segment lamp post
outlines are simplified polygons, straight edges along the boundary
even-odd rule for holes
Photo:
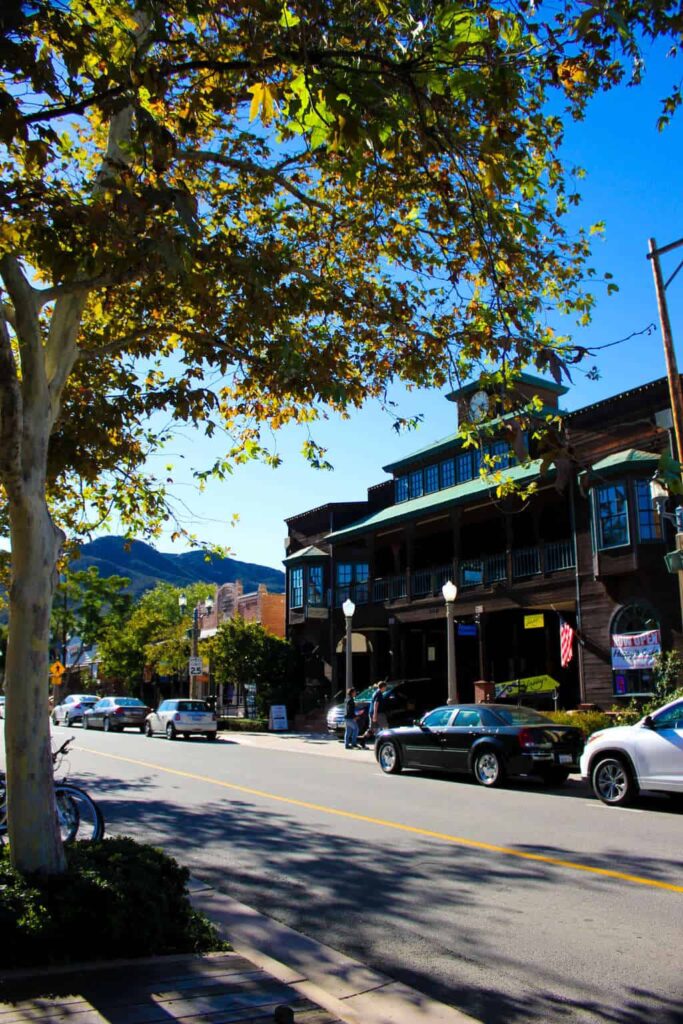
[[[442,592],[446,605],[447,627],[447,684],[448,694],[447,701],[448,705],[459,703],[457,684],[454,605],[457,594],[457,586],[450,580],[442,586]]]
[[[351,689],[353,684],[352,678],[353,674],[352,667],[352,620],[355,609],[355,605],[351,599],[347,598],[342,605],[342,609],[345,617],[346,635],[346,690]]]

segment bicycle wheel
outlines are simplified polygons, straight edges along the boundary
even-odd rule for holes
[[[6,779],[4,773],[0,773],[0,835],[7,833],[7,802]]]
[[[104,834],[104,820],[101,812],[98,807],[85,791],[69,784],[60,783],[55,786],[55,796],[58,821],[63,842],[68,843],[78,840],[95,841],[101,839]]]

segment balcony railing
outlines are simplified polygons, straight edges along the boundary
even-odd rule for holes
[[[452,563],[335,587],[335,603],[339,608],[348,597],[357,605],[407,600],[416,600],[441,596],[441,589],[447,580],[454,578],[461,590],[469,590],[511,580],[516,581],[535,576],[575,568],[574,548],[571,539],[546,543],[538,547],[513,548],[508,551],[481,555],[477,557],[460,560],[456,574]]]

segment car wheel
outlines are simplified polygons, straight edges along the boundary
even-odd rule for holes
[[[206,734],[205,735],[207,740],[211,741],[215,741],[217,737],[217,733],[215,732],[210,732]]]
[[[109,718],[108,717],[104,717],[103,724],[103,731],[106,732],[110,732],[112,729],[111,723]]]
[[[559,787],[565,784],[570,774],[569,770],[561,768],[549,768],[541,772],[541,777],[544,783],[549,786],[555,786]]]
[[[148,738],[153,738],[153,731],[150,722],[146,722],[144,726],[144,730],[145,734]]]
[[[145,725],[141,725],[139,728],[140,733],[143,734],[145,733]]]
[[[597,761],[591,775],[591,782],[594,794],[604,803],[611,806],[625,806],[632,802],[637,792],[637,788],[630,770],[625,761],[616,755],[610,755]]]
[[[88,720],[86,716],[84,714],[82,721],[82,727],[85,731],[89,728],[88,724]]]
[[[504,765],[500,756],[494,749],[490,748],[481,751],[476,754],[472,765],[472,769],[476,782],[483,786],[491,788],[502,785],[505,777]]]
[[[58,721],[58,717],[57,719],[56,713],[53,713],[51,717],[52,723],[55,727],[59,724]]]
[[[402,768],[398,749],[396,745],[393,741],[382,743],[379,749],[377,755],[378,762],[382,771],[388,774],[395,774],[400,772]]]
[[[71,718],[67,715],[64,720],[64,724],[66,728],[71,728],[73,723],[72,722]]]
[[[172,722],[168,722],[166,728],[166,736],[168,740],[175,740],[177,734],[174,726]]]

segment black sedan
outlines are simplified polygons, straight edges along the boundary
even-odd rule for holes
[[[472,774],[480,785],[492,787],[501,785],[508,776],[537,775],[550,785],[562,785],[570,773],[579,771],[579,760],[583,747],[583,733],[574,726],[557,725],[544,715],[529,708],[496,704],[464,704],[437,708],[427,713],[415,726],[385,730],[378,735],[376,742],[376,758],[382,770],[391,774],[409,768]]]
[[[83,729],[102,728],[105,732],[114,731],[122,731],[126,728],[137,728],[141,733],[145,733],[145,720],[151,709],[137,698],[113,696],[102,698],[92,707],[85,710],[83,716]]]

